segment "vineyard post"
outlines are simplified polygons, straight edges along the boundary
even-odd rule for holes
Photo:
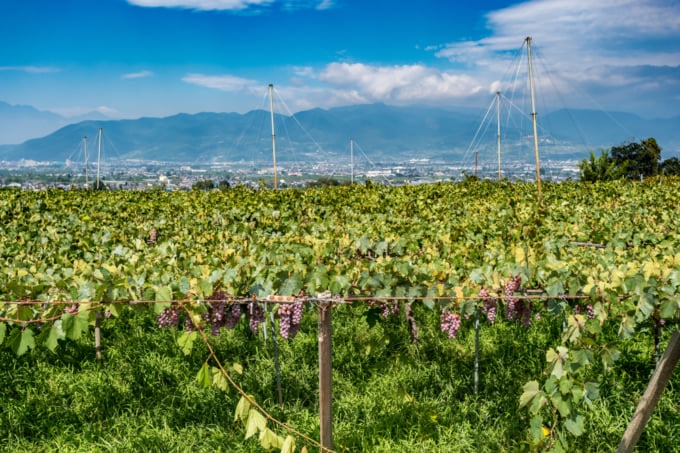
[[[95,343],[96,359],[99,364],[102,360],[101,343],[101,322],[102,312],[97,310],[95,318],[95,326],[94,331],[95,339]]]
[[[328,301],[319,301],[318,322],[319,380],[319,402],[320,424],[320,435],[321,451],[332,450],[333,446],[332,435],[332,356],[331,329],[331,308],[332,302]]]
[[[478,393],[479,367],[479,322],[479,309],[475,309],[475,348],[474,371],[474,392],[476,396]]]
[[[675,331],[642,397],[617,449],[617,453],[628,453],[633,452],[634,448],[643,432],[644,428],[670,379],[673,371],[680,359],[680,332]]]
[[[276,337],[275,326],[274,314],[273,310],[269,312],[272,329],[271,327],[271,337],[273,345],[273,350],[275,367],[276,379],[277,391],[279,406],[283,408],[282,386],[281,382],[280,361],[279,363],[278,349]],[[266,331],[266,322],[265,324],[265,333]]]

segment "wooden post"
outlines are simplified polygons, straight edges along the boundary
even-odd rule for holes
[[[318,336],[319,358],[319,402],[320,424],[320,440],[322,453],[333,448],[332,433],[332,356],[331,329],[331,302],[320,301],[318,315],[318,328],[319,332]]]
[[[95,339],[95,343],[96,359],[99,364],[102,360],[101,345],[101,326],[100,328],[102,314],[103,315],[101,311],[97,311],[95,318],[95,326],[94,331]]]
[[[629,453],[633,451],[663,391],[670,380],[673,371],[680,359],[680,333],[675,331],[643,395],[618,447],[617,453]]]

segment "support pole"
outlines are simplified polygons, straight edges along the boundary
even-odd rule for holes
[[[672,373],[680,359],[680,333],[675,331],[644,393],[617,449],[617,453],[632,453],[644,429],[644,428],[660,398],[663,391],[670,380]]]
[[[102,128],[99,128],[98,141],[98,148],[97,169],[97,177],[95,185],[95,189],[99,191],[100,177],[100,166],[101,158],[102,136]]]
[[[500,91],[496,91],[497,101],[497,140],[498,174],[497,179],[499,183],[501,180],[501,136],[500,113],[500,101],[501,95]]]
[[[480,326],[479,315],[479,309],[477,308],[475,312],[476,313],[475,322],[475,348],[474,371],[474,392],[476,396],[478,393],[479,371],[479,330]]]
[[[318,328],[319,332],[318,336],[319,358],[319,401],[320,423],[320,434],[321,452],[332,450],[333,446],[332,433],[332,354],[331,331],[331,302],[319,301],[318,320]]]
[[[98,363],[102,363],[101,340],[101,318],[103,315],[101,311],[96,312],[94,333],[95,337],[95,345],[96,359]]]
[[[528,58],[528,64],[529,78],[532,112],[533,136],[535,156],[538,197],[539,204],[542,202],[540,168],[540,164],[538,146],[538,139],[536,115],[534,96],[534,88],[531,55],[531,37],[527,37],[526,39]]]
[[[272,141],[273,163],[273,176],[274,190],[278,189],[277,169],[276,156],[276,147],[274,117],[273,87],[273,84],[269,84],[270,106],[271,123]]]
[[[280,364],[279,359],[275,328],[275,321],[274,314],[273,310],[269,312],[270,316],[271,326],[271,337],[273,345],[274,361],[275,365],[276,381],[277,391],[279,406],[283,407],[282,387],[281,380]]]

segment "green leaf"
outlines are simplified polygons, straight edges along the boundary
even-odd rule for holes
[[[245,424],[248,417],[251,405],[249,401],[243,395],[239,401],[236,408],[234,416],[234,421],[241,420]]]
[[[279,449],[283,446],[284,440],[283,438],[279,436],[271,430],[265,427],[261,432],[259,439],[261,446],[266,450],[275,449]]]
[[[536,415],[530,419],[530,432],[531,438],[534,443],[538,443],[543,437],[543,420],[540,415]]]
[[[8,326],[4,323],[0,323],[0,345],[2,344],[6,335],[7,327]]]
[[[20,356],[27,352],[29,349],[33,349],[35,346],[34,333],[30,328],[25,328],[22,332],[18,329],[14,329],[10,335],[10,344],[11,348],[16,355]]]
[[[89,312],[85,311],[82,311],[75,315],[66,312],[62,317],[62,328],[67,338],[73,340],[77,340],[81,337],[83,333],[89,329]]]
[[[584,426],[584,418],[580,415],[574,416],[576,417],[571,417],[565,421],[565,426],[569,432],[575,436],[579,436],[583,434]]]
[[[243,373],[243,367],[241,364],[237,363],[233,363],[231,367],[231,369],[240,375],[244,374]]]
[[[523,392],[520,398],[520,407],[526,406],[535,397],[541,392],[539,388],[539,383],[536,381],[531,381],[526,383],[523,388]]]
[[[560,413],[561,417],[568,417],[571,412],[571,403],[567,400],[563,399],[560,393],[557,393],[551,396],[551,401],[553,405]]]
[[[168,302],[173,300],[172,295],[172,290],[167,286],[161,286],[156,289],[155,298],[156,301],[159,301]]]
[[[185,331],[178,337],[177,342],[184,354],[187,355],[191,354],[193,347],[193,345],[198,335],[197,331],[189,332]]]
[[[186,295],[191,290],[191,286],[190,282],[188,278],[184,276],[183,275],[180,279],[178,287],[180,293],[184,295]],[[167,297],[166,299],[161,299],[164,300],[171,300],[171,297]],[[157,300],[159,300],[158,297],[157,295]]]
[[[66,337],[65,333],[62,328],[62,321],[57,319],[49,329],[49,334],[46,339],[44,344],[50,351],[54,352],[58,345],[58,340],[62,340]]]
[[[211,367],[212,379],[212,386],[224,392],[226,392],[230,389],[226,378],[222,372],[218,367]]]
[[[208,365],[205,362],[200,369],[196,377],[198,384],[205,388],[209,388],[212,383],[210,370]]]
[[[287,296],[297,296],[303,286],[303,282],[301,274],[294,274],[287,278],[281,287],[279,291],[280,295]]]
[[[251,408],[248,415],[248,420],[246,424],[246,433],[245,438],[247,439],[255,435],[259,431],[263,431],[266,427],[266,418],[254,408]]]
[[[288,435],[280,448],[281,448],[281,453],[294,453],[295,451],[295,440],[293,436],[289,435]]]
[[[669,299],[662,301],[660,308],[660,317],[664,319],[668,319],[673,317],[677,314],[678,310],[678,303],[676,300]]]

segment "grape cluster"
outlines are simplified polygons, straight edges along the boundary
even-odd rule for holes
[[[280,332],[281,337],[285,339],[291,339],[295,337],[298,332],[304,309],[304,303],[302,300],[298,300],[293,303],[280,304],[278,309]]]
[[[525,327],[529,327],[531,324],[531,317],[533,310],[533,302],[527,302],[515,296],[515,293],[520,290],[521,282],[521,275],[518,274],[504,283],[504,288],[506,307],[506,316],[508,320],[514,320],[518,322],[522,322]]]
[[[252,332],[257,333],[259,328],[259,325],[263,323],[265,319],[264,312],[263,308],[256,302],[252,302],[248,304],[248,309],[246,315],[249,321],[249,326]]]
[[[165,309],[158,315],[157,320],[157,324],[159,328],[175,327],[178,325],[179,317],[179,309],[171,307]]]
[[[228,295],[223,291],[215,291],[211,297],[208,306],[208,311],[204,314],[203,318],[210,326],[211,335],[218,336],[221,328],[231,329],[237,324],[241,316],[240,306],[236,304],[229,304],[227,301]]]
[[[74,315],[77,315],[79,310],[79,305],[80,304],[77,303],[73,304],[64,308],[64,312],[67,313]]]
[[[155,228],[153,228],[152,230],[151,228],[149,240],[146,242],[149,244],[155,244],[157,241],[157,232]]]
[[[398,302],[392,301],[369,301],[369,306],[372,308],[376,307],[380,308],[382,317],[387,318],[391,315],[398,315],[400,311]]]
[[[441,331],[447,333],[448,337],[452,339],[455,338],[460,327],[461,321],[461,317],[457,313],[453,313],[449,311],[443,311],[441,315]]]
[[[481,288],[479,294],[480,298],[483,302],[483,305],[481,309],[481,312],[486,315],[487,319],[492,326],[495,322],[497,311],[497,299],[490,297],[489,291],[485,288]]]
[[[588,319],[592,319],[595,317],[595,313],[594,308],[592,305],[588,304],[585,308],[585,312]],[[574,308],[574,313],[577,314],[582,314],[583,310],[583,308],[579,305],[575,305]]]
[[[412,342],[416,344],[419,340],[417,324],[411,308],[411,304],[404,304],[405,312],[406,319],[408,323]]]

